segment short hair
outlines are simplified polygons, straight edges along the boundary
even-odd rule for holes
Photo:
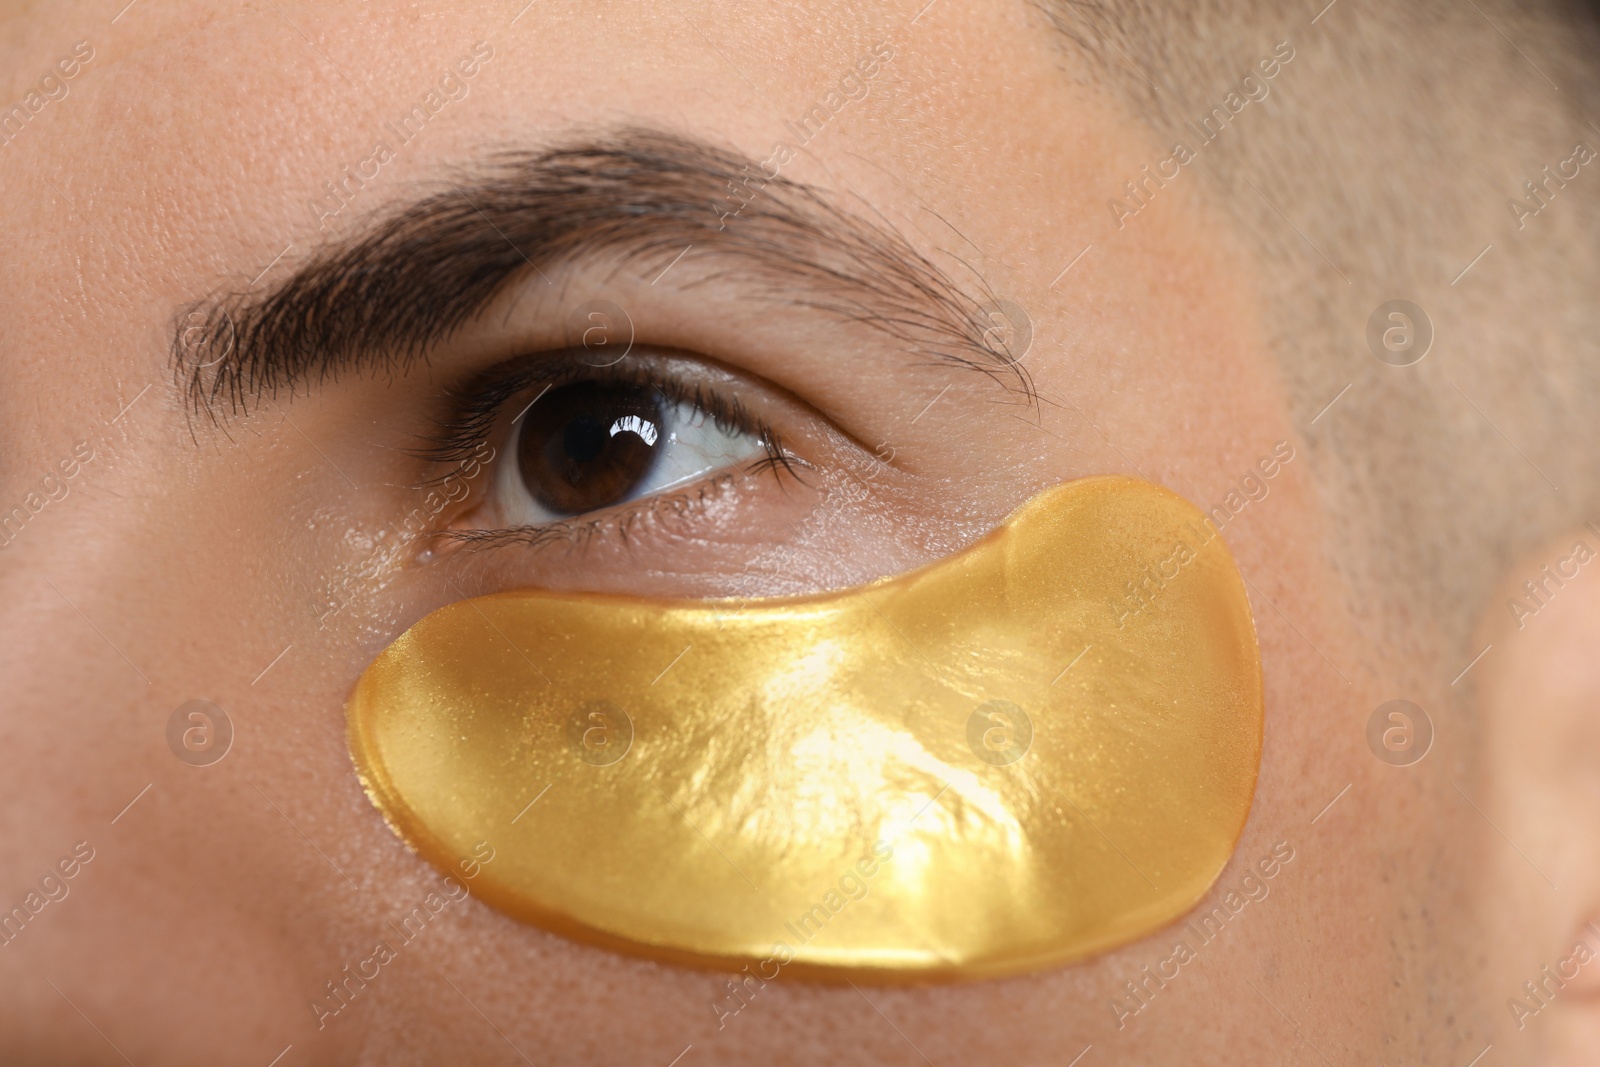
[[[1068,43],[1067,75],[1104,84],[1165,144],[1215,105],[1284,40],[1296,55],[1273,79],[1270,94],[1207,147],[1197,167],[1200,187],[1261,257],[1265,325],[1333,530],[1334,562],[1356,591],[1369,636],[1425,658],[1425,670],[1460,655],[1505,566],[1594,514],[1600,498],[1600,303],[1596,212],[1600,167],[1585,167],[1569,192],[1542,179],[1581,143],[1600,150],[1600,75],[1592,58],[1600,51],[1595,9],[1581,3],[1374,3],[1352,0],[1287,4],[1239,0],[1032,0]],[[1431,352],[1413,367],[1386,366],[1368,349],[1366,322],[1380,304],[1399,297],[1424,308],[1436,331]],[[1336,408],[1317,416],[1348,385]]]

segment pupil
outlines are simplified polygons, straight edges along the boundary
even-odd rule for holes
[[[659,393],[650,387],[581,382],[554,389],[537,400],[524,417],[516,448],[519,474],[530,496],[544,508],[561,515],[576,515],[608,507],[629,498],[651,473],[657,458],[656,444],[663,420]]]
[[[580,416],[567,425],[563,435],[566,457],[575,464],[584,464],[593,461],[600,453],[606,445],[608,436],[602,423],[597,419],[590,416]]]

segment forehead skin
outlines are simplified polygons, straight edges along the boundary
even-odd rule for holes
[[[1432,929],[1400,900],[1428,898],[1436,927],[1464,924],[1469,902],[1427,891],[1428,839],[1454,838],[1453,870],[1471,870],[1480,838],[1408,797],[1379,793],[1348,711],[1387,699],[1324,560],[1309,470],[1289,463],[1263,505],[1226,535],[1255,591],[1269,706],[1261,786],[1248,829],[1209,909],[1282,840],[1296,851],[1270,893],[1123,1029],[1109,1003],[1171,951],[1168,931],[1080,965],[1009,981],[919,989],[832,988],[781,979],[721,1031],[711,1005],[726,997],[725,976],[666,968],[573,945],[469,903],[385,972],[321,1032],[308,1003],[436,884],[362,796],[343,745],[343,699],[366,662],[408,625],[454,595],[405,578],[321,630],[303,608],[308,589],[355,560],[396,514],[393,497],[346,486],[383,484],[386,458],[406,440],[387,415],[388,390],[423,389],[427,374],[345,385],[225,434],[193,433],[166,360],[174,309],[217,288],[288,268],[325,236],[307,205],[480,39],[494,57],[329,228],[340,233],[500,147],[530,147],[619,122],[667,127],[760,157],[878,39],[894,44],[893,62],[803,153],[791,174],[894,226],[954,276],[966,268],[1028,311],[1036,334],[1028,367],[1045,402],[1030,411],[987,382],[814,357],[803,369],[822,401],[921,464],[918,493],[882,512],[890,535],[858,564],[877,573],[940,555],[1045,486],[1092,472],[1140,473],[1199,502],[1216,502],[1280,442],[1297,440],[1259,334],[1251,262],[1181,186],[1117,234],[1103,201],[1156,153],[1141,126],[1060,69],[1063,59],[1028,6],[967,1],[775,6],[539,0],[473,4],[196,4],[142,0],[111,23],[117,4],[52,5],[11,20],[9,101],[86,39],[96,58],[0,152],[6,187],[0,302],[0,482],[15,496],[84,440],[97,457],[6,551],[0,573],[0,716],[10,772],[0,784],[0,890],[19,898],[77,840],[91,841],[96,859],[0,958],[0,1058],[9,1062],[264,1063],[290,1045],[289,1063],[667,1063],[691,1044],[690,1063],[1065,1063],[1087,1045],[1122,1062],[1260,1061],[1409,1053],[1410,1041],[1453,1055],[1452,982],[1405,971]],[[240,735],[227,761],[201,771],[173,761],[162,734],[172,708],[201,696],[232,712]],[[669,288],[650,314],[662,330],[696,331],[694,292]],[[777,375],[755,329],[748,333],[751,373]],[[956,385],[925,420],[913,418],[947,381]],[[709,586],[684,577],[665,591],[703,596]],[[1310,820],[1349,782],[1353,788],[1325,818]]]

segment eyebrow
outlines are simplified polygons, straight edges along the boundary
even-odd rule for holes
[[[541,150],[501,152],[486,165],[415,201],[383,212],[352,238],[323,245],[287,279],[264,291],[222,291],[189,305],[175,315],[171,354],[178,381],[196,412],[239,414],[286,389],[292,395],[362,369],[401,370],[467,324],[513,281],[594,259],[668,261],[694,246],[697,260],[719,260],[767,297],[869,326],[894,338],[913,359],[974,368],[1032,401],[1034,394],[1028,374],[996,338],[993,295],[979,279],[976,294],[961,287],[891,226],[845,212],[816,187],[770,173],[763,164],[688,136],[625,126],[600,137]]]

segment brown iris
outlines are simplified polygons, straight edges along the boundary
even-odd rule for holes
[[[650,473],[656,461],[663,418],[661,395],[651,387],[582,382],[553,389],[537,400],[524,416],[516,450],[519,474],[528,492],[541,506],[559,514],[574,515],[605,508],[625,500]]]

